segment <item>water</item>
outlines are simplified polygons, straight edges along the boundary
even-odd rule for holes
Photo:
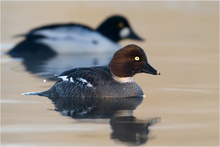
[[[54,74],[58,74],[67,69],[79,66],[86,66],[108,64],[111,55],[86,55],[76,56],[72,55],[58,56],[43,60],[31,59],[33,60],[12,58],[5,54],[1,53],[1,145],[6,146],[90,146],[116,146],[139,145],[146,146],[163,145],[186,146],[219,145],[219,62],[218,11],[218,2],[97,2],[2,2],[2,52],[9,50],[11,46],[19,42],[23,38],[8,39],[12,36],[24,33],[37,26],[55,22],[84,22],[94,28],[107,16],[117,13],[127,16],[135,32],[145,39],[145,43],[130,40],[119,42],[122,46],[132,43],[139,45],[146,51],[150,64],[161,72],[161,76],[156,76],[144,74],[135,75],[134,79],[143,90],[146,96],[143,100],[135,99],[137,108],[133,111],[117,110],[117,115],[113,116],[104,110],[92,111],[88,117],[82,108],[76,112],[66,110],[62,110],[59,105],[44,97],[22,95],[22,93],[34,91],[43,91],[50,88],[54,83],[54,81],[43,82],[44,78]],[[35,8],[41,8],[41,11],[35,11]],[[132,98],[131,103],[135,104]],[[50,6],[50,12],[47,11]]]

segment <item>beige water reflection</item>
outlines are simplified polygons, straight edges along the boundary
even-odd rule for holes
[[[81,22],[95,28],[108,16],[114,14],[121,14],[127,17],[135,30],[139,35],[146,39],[145,43],[129,40],[120,42],[121,45],[126,45],[130,43],[134,43],[144,48],[152,65],[163,74],[160,76],[153,76],[144,74],[136,75],[135,80],[142,88],[146,96],[141,105],[134,111],[134,115],[138,118],[145,118],[160,117],[161,122],[149,128],[151,131],[149,135],[151,139],[144,145],[195,145],[199,146],[203,145],[210,146],[219,144],[219,97],[218,80],[219,70],[218,29],[219,25],[218,18],[218,2],[149,2],[144,2],[2,2],[1,12],[2,10],[2,43],[15,44],[21,39],[11,39],[10,37],[14,35],[24,33],[36,26],[57,22]],[[19,60],[10,60],[10,57],[2,54],[1,61],[1,144],[7,146],[13,145],[20,146],[29,145],[41,146],[58,145],[62,146],[67,145],[75,146],[82,145],[106,145],[111,146],[126,145],[122,142],[113,140],[109,137],[112,131],[108,120],[97,119],[95,120],[75,120],[71,118],[62,116],[58,112],[54,111],[54,107],[48,99],[36,96],[22,96],[21,93],[31,91],[48,89],[54,82],[43,83],[41,78],[27,72]]]

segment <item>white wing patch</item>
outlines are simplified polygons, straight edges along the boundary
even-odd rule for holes
[[[72,77],[68,78],[70,79],[66,78],[69,76],[60,76],[57,78],[63,79],[61,80],[66,81],[73,82],[74,84],[74,81]]]
[[[70,81],[70,82],[74,82],[73,78],[71,76]]]
[[[81,78],[77,78],[77,80],[82,82],[84,85],[84,83],[88,85],[85,86],[89,87],[93,87],[93,85],[85,79]]]
[[[83,78],[77,78],[75,79],[83,84],[86,84],[87,87],[93,87],[93,85],[85,79]],[[57,78],[63,79],[61,80],[66,81],[73,82],[74,83],[75,82],[71,76],[69,79],[67,77],[69,76],[60,76]],[[82,86],[81,83],[80,85]]]
[[[89,84],[88,82],[87,87],[93,87],[93,86],[90,82]]]
[[[80,78],[78,78],[76,79],[84,83],[88,83],[86,79]]]
[[[67,77],[68,76],[59,76],[58,78],[62,79],[64,81],[69,81]]]

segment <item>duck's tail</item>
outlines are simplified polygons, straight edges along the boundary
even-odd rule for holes
[[[41,92],[30,92],[24,93],[21,95],[36,95],[48,97],[49,95],[49,91],[45,91]]]

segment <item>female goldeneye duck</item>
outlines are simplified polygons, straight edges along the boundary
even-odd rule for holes
[[[117,16],[112,16],[108,18],[95,30],[87,26],[79,24],[72,24],[74,23],[66,24],[55,24],[41,27],[31,30],[28,34],[24,35],[17,35],[20,36],[24,36],[27,38],[18,44],[12,49],[8,52],[11,56],[15,57],[20,55],[29,53],[38,54],[42,54],[55,55],[58,53],[86,53],[109,52],[113,53],[121,48],[117,42],[124,39],[128,38],[138,40],[143,40],[134,32],[129,23],[125,17],[115,15]]]
[[[143,49],[136,45],[128,45],[117,51],[114,55],[109,65],[110,66],[105,66],[86,68],[78,68],[66,71],[56,77],[59,79],[48,91],[40,92],[25,93],[25,95],[37,95],[49,97],[70,98],[113,98],[136,97],[143,97],[144,95],[142,90],[134,81],[132,77],[138,73],[147,73],[155,75],[161,74],[153,68],[148,62],[147,58]]]

